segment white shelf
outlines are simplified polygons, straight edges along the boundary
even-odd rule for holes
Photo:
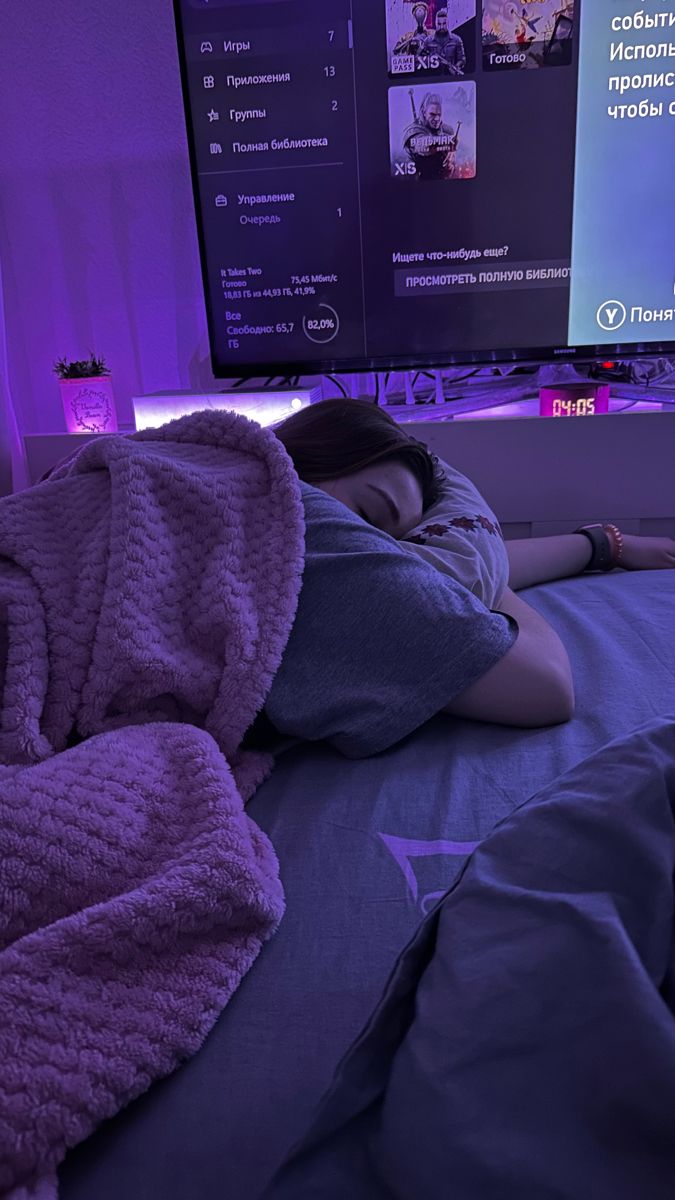
[[[404,429],[473,480],[489,502],[508,536],[540,536],[568,531],[583,523],[610,519],[622,524],[626,531],[675,537],[675,411],[641,412],[546,420],[538,417],[504,420],[407,421]],[[28,435],[24,439],[30,483],[36,483],[46,471],[89,440],[111,434],[75,435],[61,433]]]

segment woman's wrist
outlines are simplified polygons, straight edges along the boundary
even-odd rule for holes
[[[623,541],[623,535],[616,525],[612,523],[594,523],[579,527],[574,533],[583,536],[589,541],[593,549],[592,555],[585,569],[589,571],[611,571],[616,567],[622,565]]]
[[[623,550],[623,535],[616,525],[612,523],[603,524],[603,529],[609,538],[612,550],[612,560],[615,566],[621,566]]]
[[[572,536],[581,540],[584,546],[584,561],[577,574],[581,574],[588,569],[593,559],[595,552],[593,544],[584,534],[575,532]]]

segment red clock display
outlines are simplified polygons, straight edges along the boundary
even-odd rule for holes
[[[557,398],[553,400],[552,413],[552,417],[563,416],[585,416],[595,414],[595,397],[583,397],[575,400]]]
[[[550,417],[590,416],[609,412],[609,384],[591,384],[585,385],[578,385],[554,387],[544,387],[540,389],[540,415]]]

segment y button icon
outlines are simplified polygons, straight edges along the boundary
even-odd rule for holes
[[[627,310],[621,301],[615,300],[610,300],[601,304],[597,311],[596,318],[597,324],[605,331],[612,332],[620,328],[625,322],[627,315]]]

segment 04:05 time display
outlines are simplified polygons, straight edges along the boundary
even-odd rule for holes
[[[560,398],[553,399],[552,414],[553,417],[576,416],[583,416],[595,414],[596,410],[594,397],[588,398],[581,398],[573,400]]]

